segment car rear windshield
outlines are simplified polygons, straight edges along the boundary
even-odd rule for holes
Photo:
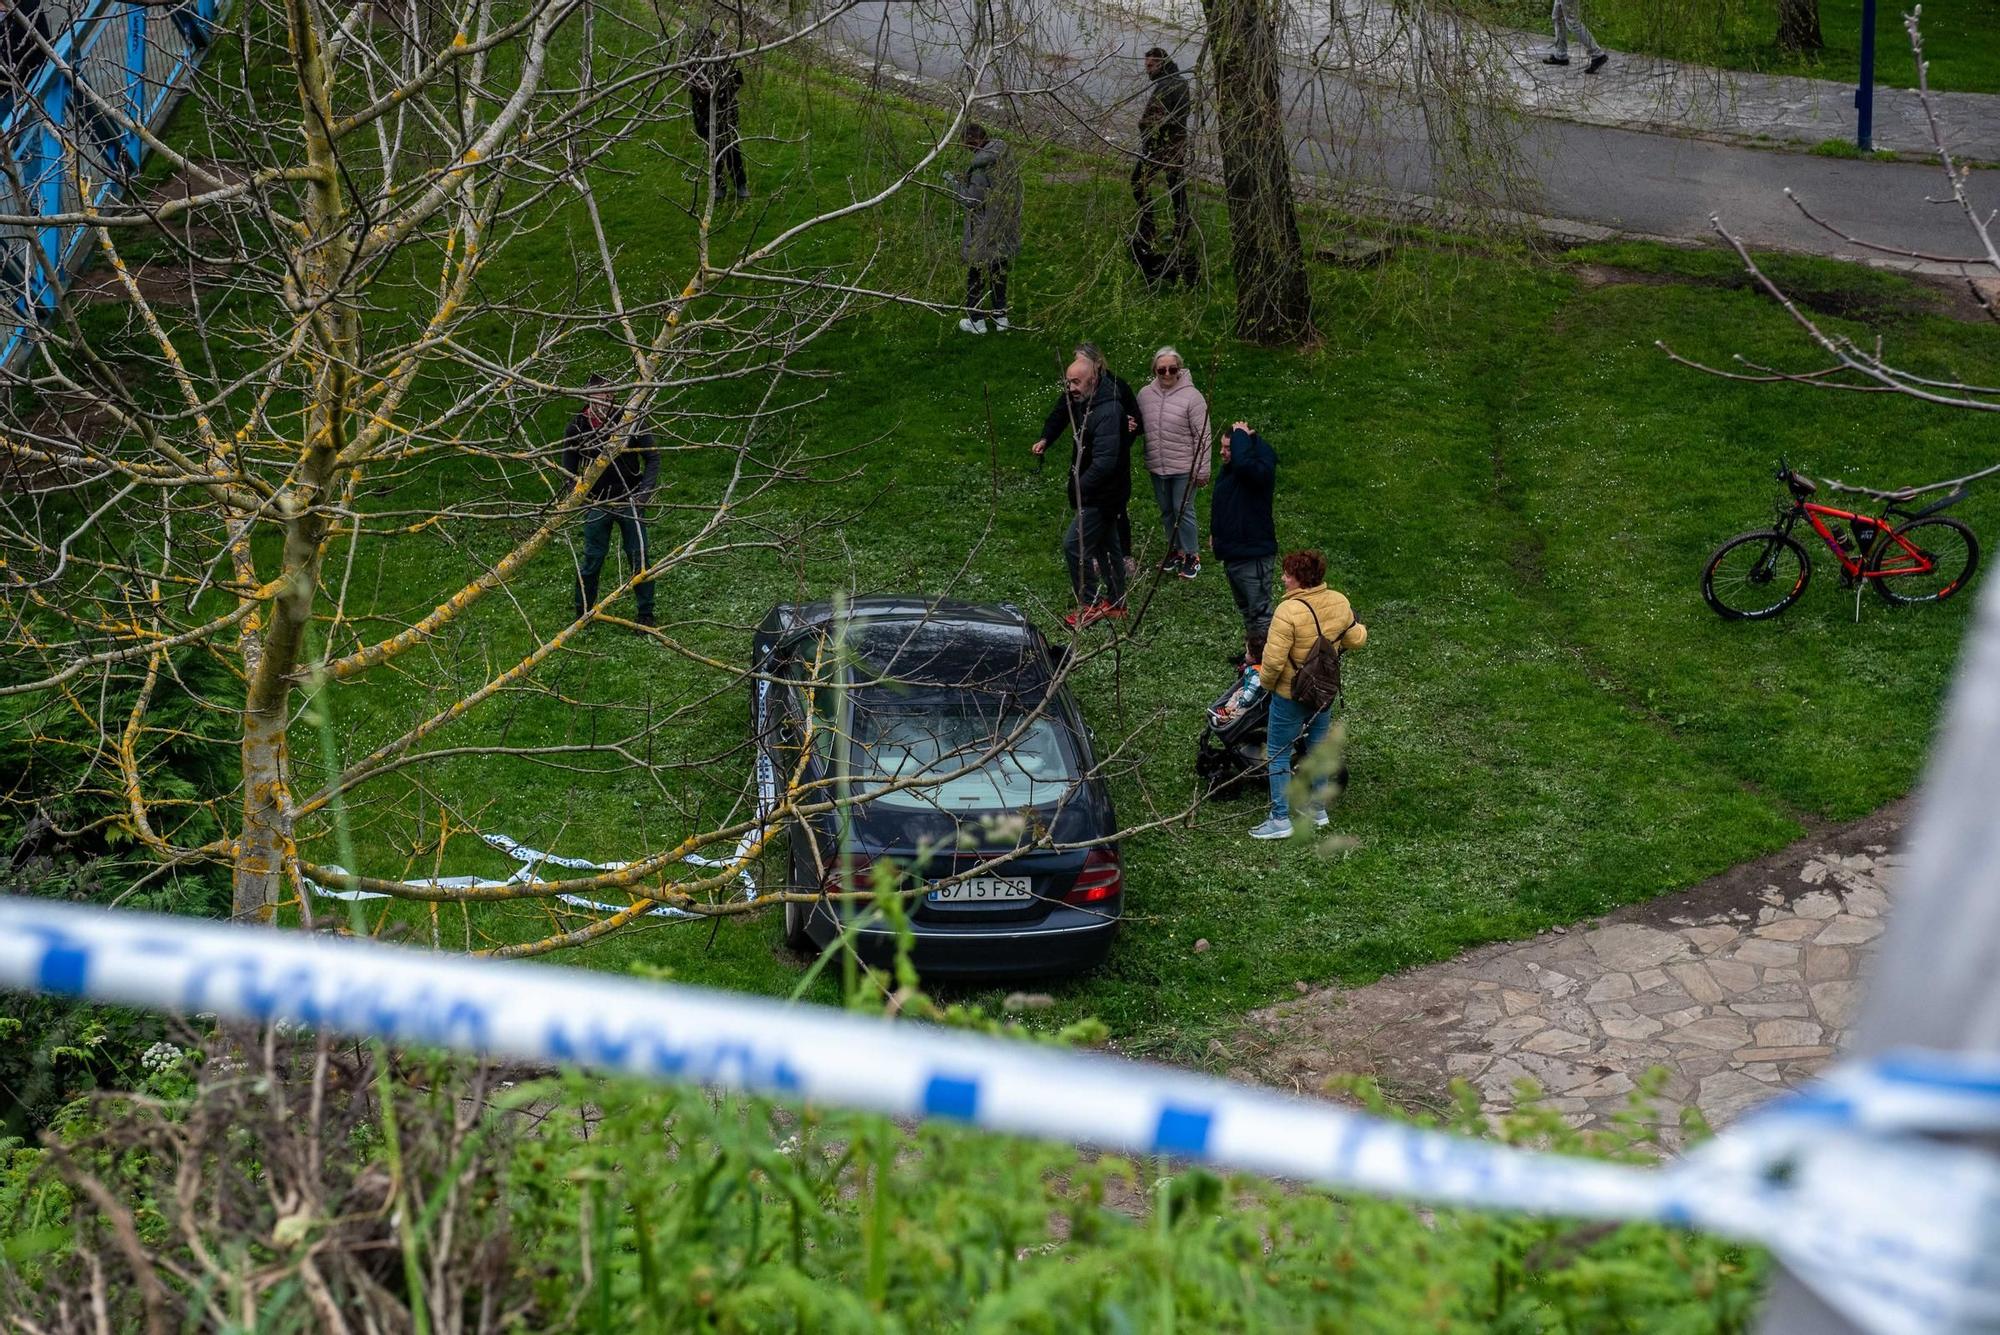
[[[1033,704],[984,692],[917,690],[875,687],[853,692],[850,755],[853,775],[859,781],[936,780],[880,793],[875,800],[885,806],[904,808],[930,807],[953,811],[1008,810],[1059,803],[1078,777],[1062,725],[1046,711],[1031,718]]]

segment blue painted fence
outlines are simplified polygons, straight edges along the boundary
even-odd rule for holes
[[[132,190],[148,150],[140,135],[121,124],[119,115],[150,128],[162,124],[211,42],[224,0],[187,0],[175,5],[147,5],[118,0],[85,0],[70,14],[45,6],[57,61],[45,61],[0,117],[0,134],[13,168],[0,185],[0,214],[56,216],[115,199]],[[0,285],[12,314],[0,347],[0,365],[10,365],[22,354],[90,251],[82,226],[53,224],[0,227]]]

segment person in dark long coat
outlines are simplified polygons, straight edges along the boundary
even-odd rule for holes
[[[954,191],[965,210],[961,256],[967,266],[966,314],[958,323],[962,332],[980,334],[1009,327],[1008,287],[1009,269],[1021,246],[1023,193],[1019,169],[1006,143],[990,136],[983,126],[973,122],[964,130],[964,142],[973,155],[965,176],[953,180]]]
[[[689,76],[690,109],[696,133],[707,147],[718,192],[726,175],[733,184],[736,199],[745,201],[749,196],[738,122],[739,93],[746,79],[736,60],[726,52],[721,39],[711,32],[703,35],[694,48],[697,62]]]

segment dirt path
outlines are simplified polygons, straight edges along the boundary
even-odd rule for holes
[[[1812,1076],[1841,1045],[1890,902],[1907,803],[1899,801],[1856,823],[1817,833],[1769,857],[1741,865],[1696,887],[1522,942],[1499,943],[1361,988],[1320,990],[1252,1014],[1238,1040],[1234,1075],[1316,1094],[1333,1073],[1372,1074],[1395,1101],[1417,1107],[1442,1105],[1454,1078],[1470,1080],[1492,1113],[1513,1107],[1517,1081],[1535,1080],[1574,1126],[1601,1125],[1624,1108],[1639,1076],[1656,1065],[1671,1072],[1657,1107],[1664,1141],[1677,1148],[1681,1110],[1693,1105],[1715,1126]]]

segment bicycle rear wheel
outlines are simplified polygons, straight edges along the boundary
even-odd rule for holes
[[[1762,620],[1780,615],[1802,596],[1813,569],[1805,548],[1787,534],[1772,530],[1740,534],[1721,545],[1711,557],[1702,575],[1702,594],[1710,606],[1725,619]]]
[[[1890,604],[1903,605],[1945,601],[1971,582],[1979,562],[1979,546],[1975,535],[1965,524],[1951,518],[1929,518],[1910,523],[1894,531],[1868,567],[1877,592]]]

